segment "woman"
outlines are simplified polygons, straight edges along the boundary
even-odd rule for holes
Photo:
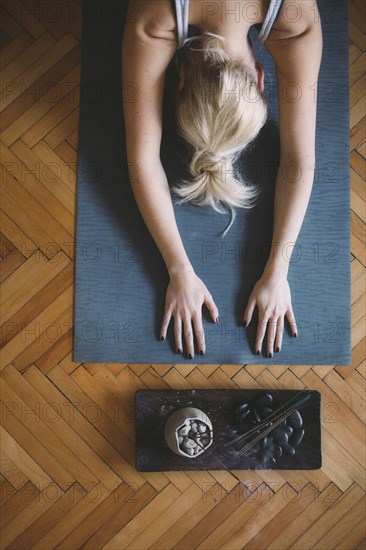
[[[126,133],[127,158],[129,165],[138,166],[137,176],[131,182],[135,198],[143,218],[165,261],[170,279],[166,294],[165,309],[160,336],[163,341],[172,315],[177,353],[183,352],[182,329],[188,358],[194,357],[194,335],[200,354],[205,354],[205,341],[202,320],[202,304],[206,305],[214,322],[219,322],[219,311],[210,292],[195,272],[186,253],[176,224],[169,185],[160,159],[160,149],[162,133],[162,102],[165,72],[178,49],[188,45],[189,52],[180,68],[180,81],[177,92],[177,117],[180,132],[195,152],[190,166],[193,182],[175,188],[181,199],[220,208],[220,203],[232,208],[236,206],[249,207],[257,191],[227,177],[228,171],[217,165],[229,162],[257,135],[266,118],[266,106],[261,96],[264,86],[263,68],[256,62],[248,34],[251,25],[262,25],[259,37],[275,61],[278,90],[280,143],[280,162],[276,184],[272,246],[263,274],[254,286],[243,315],[243,325],[248,327],[256,305],[259,313],[255,345],[256,355],[260,354],[263,340],[267,330],[266,354],[270,357],[281,349],[285,315],[295,337],[298,331],[291,303],[291,294],[287,278],[289,257],[282,252],[296,242],[307,208],[312,188],[315,158],[316,100],[314,93],[317,84],[322,52],[322,33],[316,2],[285,0],[208,1],[204,0],[144,0],[134,3],[126,22],[122,42],[122,78],[124,91],[132,83],[138,92],[132,103],[124,93],[123,102]],[[239,88],[239,99],[228,104],[222,98],[232,73]],[[201,35],[186,40],[188,24],[198,28]],[[223,109],[228,109],[225,116],[215,123]],[[210,83],[210,94],[206,88],[204,82]]]

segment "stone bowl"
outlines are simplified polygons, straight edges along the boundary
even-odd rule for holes
[[[175,454],[188,458],[195,458],[200,455],[212,444],[213,434],[213,430],[211,421],[207,415],[199,409],[192,407],[184,407],[173,412],[166,421],[164,428],[164,434],[165,440],[168,446]],[[189,454],[193,452],[183,446],[188,444],[188,440],[197,442],[193,449],[194,454]],[[204,433],[200,432],[205,425],[206,429]],[[196,425],[198,431],[194,431]],[[182,432],[188,434],[181,435]],[[192,437],[188,437],[190,433]]]

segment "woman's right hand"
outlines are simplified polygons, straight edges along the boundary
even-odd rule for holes
[[[184,271],[170,275],[170,281],[167,288],[164,315],[162,323],[160,337],[162,340],[166,338],[167,329],[172,315],[174,318],[174,329],[176,348],[178,353],[183,353],[182,336],[182,327],[186,344],[187,357],[191,359],[194,357],[194,347],[193,328],[195,334],[199,352],[202,356],[206,352],[205,343],[205,337],[202,322],[202,304],[206,305],[214,322],[219,322],[219,312],[210,292],[200,278],[192,271]]]

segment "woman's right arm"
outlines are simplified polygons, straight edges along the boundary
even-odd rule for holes
[[[160,335],[165,338],[171,316],[174,316],[174,330],[177,349],[183,350],[181,336],[183,325],[188,355],[194,356],[192,320],[199,350],[205,351],[204,333],[202,325],[202,304],[206,304],[214,321],[218,317],[218,312],[211,295],[203,283],[196,275],[184,248],[176,222],[168,182],[160,158],[160,150],[162,134],[162,103],[166,69],[176,52],[177,44],[174,31],[162,29],[146,29],[142,22],[126,22],[122,42],[122,67],[123,105],[126,134],[126,148],[132,189],[138,206],[147,228],[158,247],[166,264],[170,279],[166,298],[165,311]],[[135,92],[131,97],[131,91]]]

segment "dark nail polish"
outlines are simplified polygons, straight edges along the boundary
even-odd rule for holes
[[[247,321],[244,320],[242,323],[242,324],[245,328],[247,325]]]
[[[260,355],[260,351],[258,350],[257,349],[256,355]]]
[[[268,354],[268,358],[271,358],[272,357],[272,353],[271,352]]]
[[[166,340],[165,339],[164,336],[161,336],[160,339],[162,341]]]
[[[192,359],[192,354],[189,354],[188,357],[190,359]]]
[[[216,319],[216,323],[219,323],[220,321],[219,315]]]
[[[297,337],[297,333],[293,333],[295,334],[292,336]]]
[[[200,350],[200,355],[204,355],[204,354],[203,350]]]
[[[182,352],[181,348],[180,350],[179,348],[177,351],[178,354],[181,354]]]
[[[278,347],[276,347],[275,351],[278,352],[280,351],[280,348]]]

